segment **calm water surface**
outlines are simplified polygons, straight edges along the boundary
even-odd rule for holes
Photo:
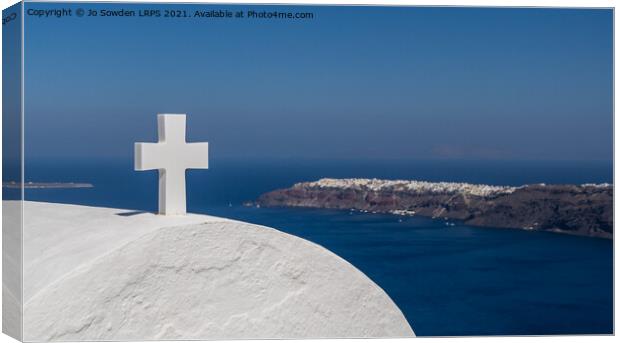
[[[611,333],[613,316],[613,241],[539,232],[468,227],[463,225],[448,226],[441,220],[339,211],[302,209],[273,209],[242,207],[242,202],[254,199],[263,192],[322,177],[368,177],[473,182],[502,185],[519,185],[529,183],[579,183],[612,181],[612,163],[544,162],[456,162],[434,161],[405,162],[391,161],[252,161],[214,160],[209,171],[188,171],[188,210],[233,218],[273,227],[320,244],[350,262],[381,286],[401,309],[418,335],[482,335]],[[157,206],[157,172],[133,172],[131,163],[66,161],[59,163],[27,163],[26,180],[42,182],[89,182],[95,185],[93,189],[26,190],[26,199],[155,211]]]

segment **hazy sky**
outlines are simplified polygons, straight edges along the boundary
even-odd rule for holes
[[[26,17],[25,100],[26,158],[73,157],[109,157],[132,158],[133,142],[156,140],[156,113],[188,113],[188,140],[209,140],[212,157],[395,158],[538,159],[612,159],[612,10],[334,7],[271,6],[269,10],[314,12],[313,20],[154,18]],[[197,9],[261,10],[260,6],[191,6],[60,4],[28,3],[27,9],[65,8],[104,9],[186,9],[192,14]]]
[[[6,23],[2,26],[3,45],[2,54],[2,85],[2,157],[3,161],[2,166],[3,181],[12,181],[19,180],[21,173],[20,162],[21,164],[21,135],[21,114],[20,110],[21,106],[21,70],[20,66],[21,58],[21,39],[20,35],[21,21],[18,15],[20,6],[17,4],[3,10],[2,16]],[[5,189],[3,192],[3,197],[9,192]]]

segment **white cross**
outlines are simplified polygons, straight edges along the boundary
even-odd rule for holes
[[[135,143],[135,170],[140,171],[158,169],[159,173],[159,213],[166,215],[178,215],[186,213],[186,197],[185,174],[186,169],[208,169],[208,143],[189,143],[185,142],[186,122],[186,114],[158,114],[158,143]]]

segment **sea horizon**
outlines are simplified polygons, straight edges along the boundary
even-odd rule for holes
[[[397,161],[379,163],[375,160],[338,161],[214,159],[208,170],[187,171],[188,212],[214,215],[272,227],[319,244],[353,264],[386,291],[401,310],[418,336],[549,334],[608,334],[612,332],[612,267],[613,241],[602,239],[516,229],[480,228],[442,219],[319,209],[285,208],[260,208],[243,206],[243,202],[255,200],[261,193],[290,186],[297,182],[312,181],[325,177],[360,177],[465,182],[504,185],[519,185],[529,183],[613,183],[613,163],[573,161],[556,162]],[[131,160],[57,162],[26,161],[26,182],[85,182],[93,184],[94,188],[26,189],[24,199],[157,212],[157,172],[134,172]],[[538,321],[531,319],[532,312],[540,313]],[[510,313],[510,318],[505,318],[497,313]]]

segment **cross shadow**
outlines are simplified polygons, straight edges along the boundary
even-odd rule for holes
[[[136,215],[146,213],[148,212],[142,211],[130,211],[128,212],[115,213],[117,214],[115,215],[127,217]]]

